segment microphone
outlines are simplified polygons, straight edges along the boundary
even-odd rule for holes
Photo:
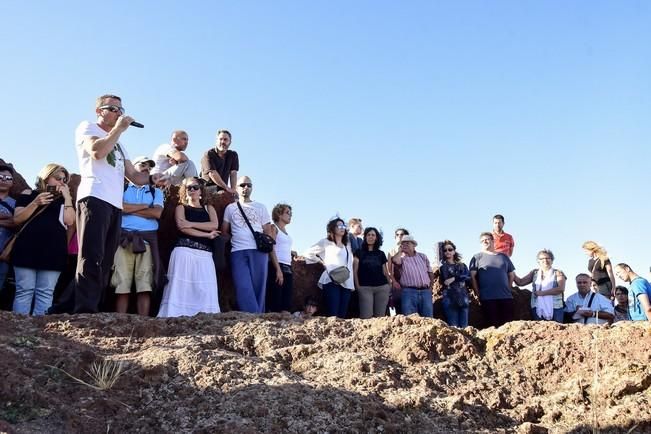
[[[129,124],[132,126],[139,128],[144,128],[144,125],[141,123],[134,121],[133,121]]]

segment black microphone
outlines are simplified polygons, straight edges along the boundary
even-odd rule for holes
[[[129,124],[132,126],[139,128],[144,128],[144,125],[141,123],[134,121],[133,121]]]

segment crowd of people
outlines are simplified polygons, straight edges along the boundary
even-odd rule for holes
[[[174,131],[169,142],[158,147],[150,157],[130,158],[120,137],[135,121],[125,113],[120,96],[104,95],[96,100],[96,120],[81,122],[74,135],[81,179],[75,203],[68,186],[69,170],[53,162],[40,169],[35,186],[14,198],[9,195],[15,175],[11,166],[0,166],[0,291],[10,266],[14,269],[16,291],[12,306],[15,313],[38,315],[49,313],[94,313],[105,309],[128,313],[130,300],[136,299],[131,309],[139,314],[169,317],[220,312],[218,273],[225,246],[230,246],[230,266],[238,310],[253,313],[291,311],[293,296],[292,262],[321,263],[325,268],[318,281],[323,302],[309,296],[296,316],[309,317],[322,305],[326,316],[349,317],[352,303],[358,307],[360,319],[399,314],[433,317],[433,286],[440,286],[446,322],[455,327],[468,326],[471,299],[478,299],[487,326],[499,326],[514,319],[513,286],[531,285],[531,315],[534,320],[594,324],[630,320],[651,320],[651,284],[623,262],[613,266],[604,249],[591,240],[581,246],[589,257],[587,271],[575,277],[577,293],[565,298],[567,276],[554,266],[554,254],[545,248],[537,253],[538,267],[519,277],[511,260],[515,245],[513,237],[504,231],[504,216],[494,215],[492,231],[480,233],[480,249],[466,265],[452,240],[440,242],[440,262],[432,264],[426,255],[416,250],[418,243],[405,227],[396,229],[390,250],[383,251],[383,233],[374,227],[364,228],[359,217],[346,221],[338,216],[328,220],[325,236],[301,255],[292,250],[292,240],[287,228],[292,219],[292,206],[280,202],[269,213],[265,205],[252,199],[253,182],[250,176],[239,176],[239,155],[230,148],[232,137],[228,130],[218,130],[214,147],[205,152],[198,169],[185,152],[190,140],[186,131]],[[178,204],[174,211],[177,234],[169,262],[163,265],[158,245],[158,231],[165,200],[162,188],[178,185]],[[233,197],[220,222],[217,210],[206,202],[210,191]],[[152,302],[152,293],[163,292],[159,303]],[[630,286],[616,286],[615,276]]]

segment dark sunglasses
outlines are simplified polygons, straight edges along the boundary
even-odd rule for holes
[[[187,185],[186,187],[187,191],[198,191],[202,188],[197,184],[193,184],[191,185]]]
[[[124,107],[120,107],[115,105],[107,105],[103,106],[100,106],[99,109],[105,109],[111,112],[115,113],[120,112],[118,113],[123,114],[126,112],[125,111]]]
[[[67,177],[65,176],[52,176],[53,179],[57,181],[61,181],[65,183],[67,182]]]
[[[444,251],[447,252],[454,252],[455,249],[453,248],[445,248]]]
[[[241,188],[247,187],[252,188],[252,183],[240,183],[239,186]]]
[[[14,179],[12,175],[0,175],[0,180],[7,181],[5,182],[13,181],[13,179]]]

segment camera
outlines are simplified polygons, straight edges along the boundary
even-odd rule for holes
[[[47,186],[46,187],[46,192],[50,193],[55,197],[61,195],[61,192],[57,190],[57,186],[49,185]]]

